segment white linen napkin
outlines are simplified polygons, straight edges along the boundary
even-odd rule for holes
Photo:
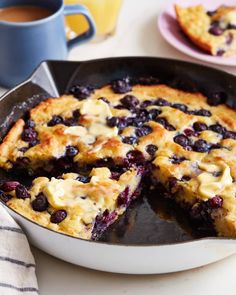
[[[0,203],[0,295],[35,295],[39,294],[37,281],[35,271],[35,262],[29,246],[28,240],[22,230],[8,213],[4,207]]]

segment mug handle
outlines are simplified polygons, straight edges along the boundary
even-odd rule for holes
[[[96,32],[95,23],[91,14],[88,9],[81,5],[77,4],[75,5],[66,5],[64,8],[64,15],[71,15],[80,14],[84,16],[88,22],[89,26],[89,27],[88,31],[85,32],[72,39],[67,42],[69,50],[70,49],[72,48],[76,45],[80,43],[82,43],[90,39],[94,36]]]

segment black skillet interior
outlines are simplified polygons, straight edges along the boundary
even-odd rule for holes
[[[99,87],[108,83],[112,80],[128,76],[134,79],[141,77],[148,77],[152,76],[158,78],[162,82],[170,84],[178,88],[191,91],[200,91],[209,96],[224,99],[229,106],[236,107],[236,78],[232,75],[207,67],[175,60],[157,58],[137,57],[124,57],[122,58],[112,58],[80,62],[52,61],[45,62],[41,64],[28,81],[4,95],[0,100],[0,140],[4,136],[14,122],[40,101],[50,96],[57,96],[61,94],[67,93],[71,86],[78,84],[93,85]],[[111,241],[117,243],[134,244],[159,244],[172,243],[195,239],[204,236],[208,236],[210,233],[196,233],[189,225],[188,221],[184,218],[181,210],[169,202],[165,201],[155,193],[144,193],[142,197],[131,205],[127,213],[123,216],[106,232],[102,238],[103,241]],[[12,176],[0,170],[0,179],[12,179]]]

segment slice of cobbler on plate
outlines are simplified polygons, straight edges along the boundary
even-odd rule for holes
[[[221,6],[214,11],[207,11],[203,5],[192,6],[185,8],[179,5],[175,5],[175,9],[178,22],[182,30],[191,41],[200,48],[215,56],[230,56],[236,53],[236,7]]]

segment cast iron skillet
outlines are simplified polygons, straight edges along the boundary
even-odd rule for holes
[[[97,269],[127,273],[159,273],[187,269],[215,261],[236,252],[236,244],[233,240],[210,237],[208,233],[195,232],[189,225],[188,221],[184,218],[181,210],[156,196],[148,196],[144,193],[142,198],[132,204],[126,214],[107,231],[99,242],[85,241],[46,229],[28,220],[12,210],[8,209],[10,213],[23,227],[28,234],[33,244],[49,253],[67,261]],[[146,57],[123,57],[94,60],[83,62],[49,61],[43,62],[28,80],[16,87],[0,98],[0,138],[3,138],[13,123],[30,109],[41,101],[51,96],[55,97],[68,92],[71,86],[78,84],[89,84],[99,87],[108,84],[111,80],[128,76],[134,78],[155,76],[163,82],[185,90],[202,92],[209,96],[217,94],[221,96],[229,106],[236,107],[236,79],[233,75],[208,67],[176,60]],[[0,179],[12,179],[13,176],[0,170]],[[191,252],[196,246],[199,252],[195,259],[191,256]],[[103,251],[109,252],[112,257],[106,259],[102,256]],[[70,248],[69,254],[60,249],[59,245],[64,245],[65,249]],[[189,260],[186,260],[186,251],[188,249]],[[89,254],[90,259],[85,259],[85,253]],[[153,250],[153,258],[147,259]],[[129,257],[128,261],[124,260],[124,255]],[[140,255],[145,255],[145,259],[140,259]],[[184,264],[182,254],[185,258],[186,262]],[[27,179],[20,180],[27,183]],[[158,264],[154,263],[156,257]],[[179,251],[179,255],[174,255]],[[167,259],[163,259],[167,254]]]

